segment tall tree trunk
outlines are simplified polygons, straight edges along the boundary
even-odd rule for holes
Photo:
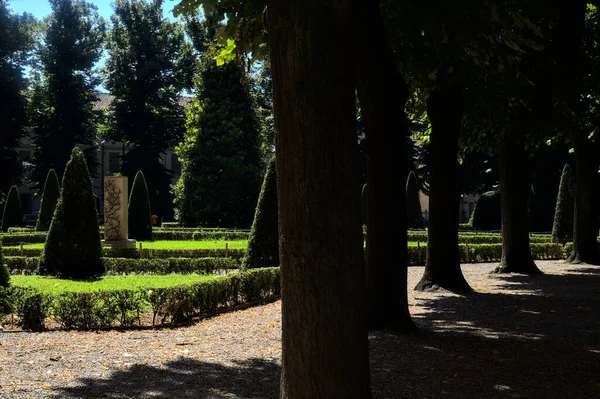
[[[508,273],[541,274],[531,256],[528,227],[528,211],[527,207],[529,190],[527,168],[527,153],[523,144],[507,137],[500,150],[500,178],[502,231],[502,254],[501,263],[496,269],[496,273]]]
[[[594,194],[598,162],[594,150],[594,145],[588,138],[588,133],[573,120],[570,132],[571,141],[575,149],[576,168],[575,195],[574,235],[573,252],[568,260],[574,263],[600,263],[600,252],[596,238],[597,214]],[[582,81],[583,76],[596,71],[588,71],[584,68],[589,64],[586,60],[587,56],[583,50],[583,43],[585,28],[585,18],[588,2],[581,0],[560,3],[558,24],[553,30],[552,44],[553,56],[556,61],[560,75],[557,79],[562,97],[576,117],[581,117],[586,111],[582,109],[581,95],[583,86]]]
[[[271,0],[268,7],[269,33],[273,76],[279,206],[280,248],[282,287],[282,358],[281,398],[371,398],[370,390],[363,241],[361,226],[358,147],[356,138],[355,75],[352,46],[355,42],[350,1],[286,0]]]
[[[430,94],[427,105],[428,116],[432,126],[430,141],[430,179],[428,240],[426,265],[424,275],[415,288],[419,290],[441,287],[454,292],[467,293],[472,291],[465,279],[460,268],[460,262],[458,246],[458,214],[456,210],[456,202],[459,197],[458,186],[458,169],[457,156],[462,114],[462,90],[455,84],[434,89]]]
[[[408,309],[407,286],[407,239],[406,226],[407,222],[405,185],[395,183],[406,181],[406,139],[408,132],[404,117],[405,104],[409,89],[398,71],[392,50],[388,42],[377,0],[359,0],[360,7],[357,11],[360,41],[358,50],[357,89],[368,142],[367,159],[368,204],[367,235],[367,291],[369,328],[387,327],[403,331],[416,331]]]
[[[581,129],[574,128],[571,132],[571,139],[575,149],[576,170],[575,175],[575,206],[573,240],[573,251],[568,259],[572,263],[587,263],[596,264],[600,263],[600,253],[597,238],[598,233],[597,228],[598,220],[597,200],[596,202],[598,161],[594,145],[589,141],[585,132]]]

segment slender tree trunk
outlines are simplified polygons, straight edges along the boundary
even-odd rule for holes
[[[363,242],[361,226],[358,146],[356,138],[355,74],[352,45],[355,41],[349,1],[285,0],[271,0],[268,7],[269,33],[273,76],[279,206],[280,244],[282,287],[282,361],[281,398],[371,398],[370,389]]]
[[[575,206],[573,240],[573,251],[568,260],[572,263],[587,263],[596,264],[600,263],[600,253],[597,238],[598,233],[597,228],[598,220],[597,201],[596,203],[598,160],[594,145],[588,139],[584,131],[580,129],[572,129],[571,138],[575,148],[576,169],[575,174]]]
[[[414,289],[421,290],[441,287],[454,292],[467,293],[473,291],[465,280],[460,267],[460,261],[458,249],[458,214],[456,210],[456,202],[459,197],[458,186],[458,169],[457,156],[462,114],[462,96],[461,89],[456,85],[449,85],[444,87],[434,89],[430,95],[427,105],[427,111],[432,127],[430,139],[430,183],[429,206],[430,217],[428,229],[428,239],[426,264],[424,276]]]
[[[523,144],[507,138],[500,150],[500,178],[502,231],[502,254],[501,263],[496,269],[496,273],[508,273],[541,274],[531,256],[528,227],[528,211],[527,207],[529,190],[527,168],[527,153]]]
[[[369,327],[374,328],[386,327],[404,331],[416,330],[408,309],[407,288],[407,223],[405,186],[397,183],[406,180],[405,144],[408,131],[404,118],[405,103],[408,95],[408,88],[398,71],[392,51],[387,39],[377,0],[359,0],[360,7],[357,11],[360,41],[358,50],[357,87],[368,142],[367,159],[368,204],[367,235],[367,290]]]

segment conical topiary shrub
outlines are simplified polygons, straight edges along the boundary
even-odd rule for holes
[[[419,196],[419,191],[417,179],[415,174],[412,170],[408,176],[406,184],[407,208],[407,228],[413,228],[420,229],[424,228],[424,220],[420,203]]]
[[[10,227],[19,227],[23,225],[23,217],[21,203],[19,194],[16,186],[11,186],[4,209],[2,223],[2,231],[7,232]]]
[[[497,191],[490,191],[481,195],[477,203],[473,212],[473,217],[472,228],[479,230],[501,230],[501,212],[500,193]]]
[[[278,218],[278,205],[276,164],[275,157],[272,157],[266,171],[256,209],[249,240],[247,253],[242,263],[242,269],[269,267],[279,265]]]
[[[152,225],[150,203],[146,181],[142,171],[138,171],[135,177],[129,199],[128,212],[128,216],[129,238],[140,240],[152,240]]]
[[[40,264],[42,273],[57,275],[62,278],[86,279],[102,275],[105,270],[101,259],[102,251],[98,220],[92,185],[84,155],[79,148],[75,147],[67,164],[63,176],[61,194],[54,213],[42,255]]]
[[[47,175],[42,196],[39,215],[35,228],[36,231],[46,231],[49,229],[53,214],[60,195],[60,185],[58,178],[54,169],[50,169]]]
[[[368,188],[367,184],[364,184],[361,193],[361,208],[363,226],[367,224],[368,206]]]
[[[570,166],[566,164],[563,169],[559,186],[559,190],[556,203],[554,221],[552,231],[552,242],[559,243],[565,243],[573,240],[575,191],[573,174]]]

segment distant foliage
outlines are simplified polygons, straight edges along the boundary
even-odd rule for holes
[[[100,276],[104,273],[104,267],[102,263],[102,248],[95,200],[92,185],[84,155],[76,146],[72,152],[71,158],[67,164],[62,181],[61,195],[55,210],[42,254],[41,269],[43,273],[56,275],[62,278],[71,278],[82,279]]]
[[[481,195],[477,203],[473,212],[473,221],[472,225],[474,229],[481,230],[501,230],[501,212],[500,193],[497,191],[490,191]]]
[[[573,241],[574,216],[575,194],[575,187],[573,175],[571,168],[567,163],[563,169],[559,186],[559,190],[556,204],[554,222],[552,232],[552,242],[559,243],[564,243]]]
[[[4,260],[2,246],[0,242],[0,287],[7,288],[10,286],[10,274],[8,268],[4,263]]]
[[[10,189],[7,200],[5,204],[3,215],[2,224],[2,231],[7,232],[9,228],[14,227],[19,227],[23,225],[23,217],[21,203],[19,194],[16,186],[12,186]]]
[[[415,173],[411,171],[408,176],[406,184],[407,208],[407,224],[408,228],[415,228],[417,229],[424,228],[424,220],[420,203],[419,194],[419,188],[417,180]]]
[[[54,168],[49,170],[44,186],[44,189],[40,206],[40,211],[35,228],[36,231],[48,231],[56,205],[60,196],[60,184]]]
[[[247,254],[242,263],[242,269],[269,267],[274,266],[279,266],[279,238],[278,211],[277,178],[275,157],[272,157],[267,168],[257,206],[248,244],[248,249]]]
[[[128,213],[129,238],[146,241],[152,239],[152,225],[150,204],[146,182],[142,171],[138,171],[134,180],[129,200]]]

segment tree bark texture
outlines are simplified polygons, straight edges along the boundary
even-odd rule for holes
[[[576,168],[575,175],[575,206],[573,244],[573,251],[568,260],[574,263],[600,263],[600,251],[596,240],[597,234],[597,207],[595,203],[596,179],[598,164],[597,153],[594,145],[588,138],[589,132],[581,128],[576,120],[571,122],[570,135],[571,141],[575,149]],[[587,64],[583,47],[587,2],[580,0],[560,3],[558,23],[553,32],[552,47],[560,75],[557,80],[562,98],[569,105],[569,110],[577,116],[585,113],[581,108],[582,78],[585,74],[596,72],[584,70]]]
[[[541,274],[532,257],[530,249],[528,221],[528,200],[529,186],[527,170],[527,153],[523,144],[509,138],[505,139],[500,149],[500,181],[501,203],[502,233],[502,253],[501,262],[495,271],[499,273],[508,273]]]
[[[268,5],[269,35],[273,76],[279,206],[281,274],[282,280],[282,359],[281,398],[371,398],[366,313],[365,271],[360,205],[359,161],[356,134],[354,38],[350,2],[338,0],[323,2],[315,0],[271,0]]]
[[[427,110],[432,129],[430,137],[430,180],[428,237],[426,267],[422,279],[414,289],[421,290],[441,287],[451,291],[462,293],[468,293],[472,291],[465,279],[460,268],[460,262],[458,246],[458,213],[456,209],[456,202],[459,198],[458,183],[458,166],[457,157],[462,115],[462,95],[461,88],[454,84],[434,89],[430,94],[427,105]]]
[[[402,331],[416,331],[408,309],[407,288],[407,223],[405,186],[396,184],[406,179],[406,137],[408,133],[404,115],[405,104],[408,94],[408,87],[399,73],[392,50],[388,42],[377,0],[359,0],[356,14],[360,40],[357,55],[357,89],[368,142],[367,161],[368,208],[367,231],[367,291],[369,328],[390,328]]]
[[[575,149],[576,168],[575,173],[575,206],[573,240],[573,251],[567,260],[576,264],[581,263],[600,264],[599,246],[597,240],[598,233],[597,186],[598,162],[596,146],[588,140],[587,136],[583,130],[579,129],[571,134],[571,139]]]

